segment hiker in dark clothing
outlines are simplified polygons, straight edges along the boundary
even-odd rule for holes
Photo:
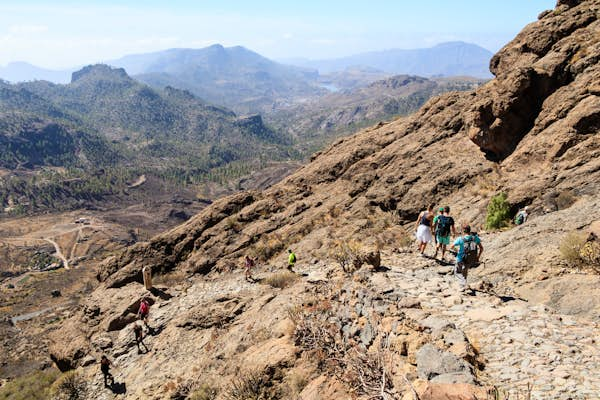
[[[104,355],[102,355],[100,363],[101,365],[101,371],[103,375],[104,381],[104,386],[107,387],[109,386],[108,381],[110,380],[112,386],[114,383],[114,378],[110,372],[110,368],[112,365],[111,361]]]
[[[436,258],[439,250],[442,249],[441,258],[443,263],[445,260],[445,253],[448,245],[450,245],[450,235],[456,236],[456,232],[454,219],[450,215],[450,206],[446,206],[440,209],[440,214],[434,218],[434,230],[436,237],[436,250],[434,256]]]
[[[142,325],[141,325],[136,322],[133,327],[133,329],[135,336],[136,343],[138,350],[138,354],[142,354],[141,346],[143,346],[145,350],[146,354],[149,351],[147,347],[143,341],[143,329]]]

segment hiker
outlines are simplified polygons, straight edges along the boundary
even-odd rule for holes
[[[150,305],[147,299],[143,298],[140,304],[138,315],[139,319],[144,322],[146,328],[150,329],[149,325],[148,324],[148,318]]]
[[[101,365],[101,371],[103,375],[104,381],[104,386],[108,388],[108,380],[110,380],[112,386],[114,383],[114,378],[110,372],[110,368],[112,365],[111,361],[105,356],[107,355],[102,355],[100,363]]]
[[[255,260],[250,257],[246,254],[245,261],[245,278],[247,281],[254,282],[254,280],[251,275],[251,270],[255,265]]]
[[[450,215],[450,206],[440,207],[441,214],[440,214],[434,218],[434,230],[436,238],[436,250],[434,256],[436,259],[440,247],[442,251],[441,257],[441,261],[445,261],[445,254],[447,247],[450,243],[450,235],[456,236],[456,232],[454,219]]]
[[[438,212],[438,214],[433,218],[432,225],[432,230],[434,242],[436,245],[436,256],[437,254],[437,244],[436,225],[437,221],[439,217],[439,216],[443,215],[444,211],[444,207],[439,207]]]
[[[150,351],[149,350],[143,341],[143,329],[142,325],[135,322],[133,328],[134,333],[137,347],[138,349],[138,354],[141,354],[142,352],[140,345],[144,347],[146,353]]]
[[[471,233],[471,227],[466,224],[463,228],[464,235],[456,239],[453,244],[453,248],[458,248],[454,270],[454,274],[461,286],[463,291],[466,290],[467,277],[468,273],[468,269],[477,266],[483,250],[480,237],[475,233]]]
[[[294,272],[293,269],[294,265],[295,267],[296,260],[296,256],[294,252],[290,249],[288,249],[288,254],[289,252],[288,259],[288,265],[287,267],[289,271]]]
[[[529,208],[527,205],[526,207],[518,212],[515,217],[514,220],[515,225],[520,225],[527,221],[528,216],[528,212]]]
[[[433,210],[434,206],[433,204],[428,207],[427,211],[422,211],[417,219],[415,228],[416,232],[416,237],[419,243],[419,251],[421,256],[425,256],[424,252],[428,243],[432,241],[432,234],[431,229],[432,225],[432,221],[434,217]]]

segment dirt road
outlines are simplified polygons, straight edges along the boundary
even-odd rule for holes
[[[58,244],[52,239],[48,238],[44,238],[44,240],[50,243],[54,246],[56,252],[56,256],[62,260],[64,268],[66,269],[70,269],[68,260],[63,254]]]

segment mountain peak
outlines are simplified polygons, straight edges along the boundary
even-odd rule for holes
[[[99,79],[122,80],[131,80],[131,79],[123,68],[115,68],[108,65],[102,64],[97,64],[93,65],[89,65],[85,67],[78,71],[73,72],[72,76],[71,83],[85,79]]]

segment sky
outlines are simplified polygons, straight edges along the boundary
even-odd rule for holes
[[[396,48],[404,49],[430,47],[439,43],[458,40],[474,43],[495,52],[516,35],[526,24],[535,21],[540,12],[554,7],[556,0],[338,0],[218,0],[84,0],[74,1],[48,0],[0,0],[0,66],[15,61],[26,61],[38,66],[55,69],[73,67],[115,59],[128,54],[142,53],[172,48],[199,48],[219,43],[225,46],[241,45],[270,58],[279,60],[297,58],[323,59],[339,57],[363,52]]]

